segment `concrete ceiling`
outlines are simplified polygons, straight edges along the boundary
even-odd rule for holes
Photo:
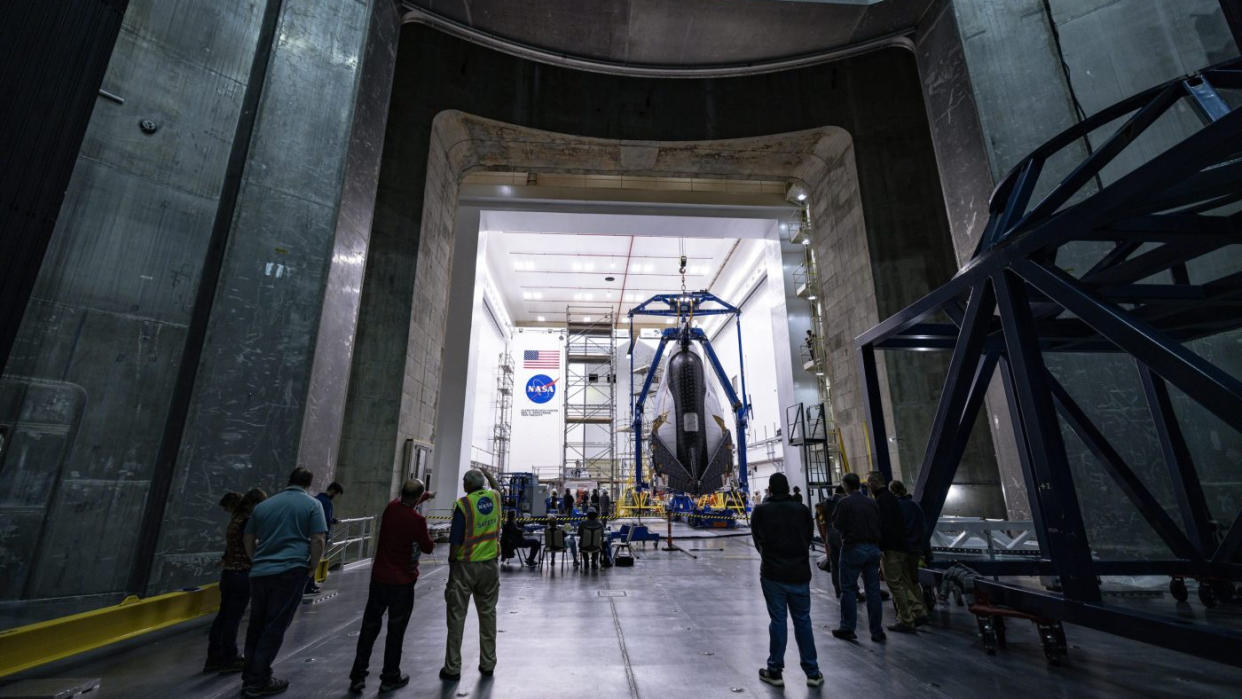
[[[405,0],[405,6],[499,39],[568,56],[620,64],[685,67],[735,65],[778,60],[834,50],[902,32],[915,26],[936,0],[683,0]]]

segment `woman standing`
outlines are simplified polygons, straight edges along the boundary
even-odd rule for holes
[[[245,494],[235,508],[226,530],[226,545],[222,560],[222,571],[219,586],[221,605],[210,629],[208,656],[202,672],[234,673],[242,671],[245,659],[238,654],[236,638],[239,625],[249,601],[249,573],[251,562],[245,551],[243,537],[246,523],[255,506],[267,498],[264,490],[253,488]]]

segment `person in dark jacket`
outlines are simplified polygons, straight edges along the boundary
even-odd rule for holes
[[[516,520],[516,510],[509,510],[502,528],[501,539],[502,550],[515,551],[522,548],[528,548],[525,565],[532,568],[538,565],[538,554],[541,546],[539,541],[526,535],[524,528]]]
[[[751,522],[752,534],[756,548],[761,555],[760,580],[769,615],[769,655],[766,666],[758,671],[761,680],[774,686],[784,686],[783,673],[787,636],[787,616],[792,618],[795,638],[799,651],[801,668],[806,674],[808,687],[821,687],[824,680],[818,666],[810,616],[810,598],[809,583],[812,576],[809,557],[813,526],[810,510],[790,494],[788,481],[784,474],[776,473],[768,480],[772,496],[753,511]]]
[[[572,516],[574,507],[574,499],[569,489],[567,487],[563,497],[561,509],[563,514]]]
[[[919,562],[920,558],[928,557],[930,551],[926,531],[924,514],[919,504],[915,502],[902,482],[894,480],[889,485],[889,489],[897,498],[904,525],[905,537],[905,556],[904,565],[906,573],[905,578],[910,581],[913,594],[910,601],[915,627],[929,622],[928,611],[922,597],[918,579]]]
[[[879,568],[882,554],[879,547],[881,536],[880,512],[876,502],[860,493],[861,483],[857,474],[849,473],[841,480],[848,496],[837,503],[833,523],[842,536],[842,549],[840,557],[840,580],[843,590],[841,601],[841,625],[832,631],[834,637],[845,640],[856,640],[858,584],[859,574],[863,576],[872,642],[884,642],[886,638],[882,621],[883,612],[879,581]]]
[[[897,498],[888,488],[883,476],[878,471],[868,475],[868,488],[880,511],[881,549],[883,553],[881,567],[897,612],[897,622],[887,627],[891,632],[914,633],[919,610],[922,606],[915,581],[910,579],[908,565],[906,527]]]

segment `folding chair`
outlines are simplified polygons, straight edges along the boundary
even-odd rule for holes
[[[545,544],[543,550],[543,555],[540,559],[540,569],[542,570],[544,561],[548,560],[549,554],[553,557],[549,562],[549,566],[555,566],[555,555],[558,553],[566,554],[561,557],[561,568],[564,569],[565,561],[568,556],[565,541],[565,532],[560,526],[553,526],[545,528]]]
[[[580,539],[578,548],[581,558],[584,571],[589,563],[589,554],[602,554],[603,528],[586,528],[580,529]]]

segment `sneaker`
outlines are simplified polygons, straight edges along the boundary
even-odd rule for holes
[[[784,683],[782,675],[782,670],[776,670],[762,667],[759,671],[759,676],[762,681],[770,685],[778,687],[783,687]]]
[[[285,692],[289,686],[289,681],[272,677],[263,685],[243,687],[242,696],[248,698],[270,696]]]
[[[886,633],[881,633],[877,634],[871,634],[871,640],[876,643],[882,643],[886,642],[887,638]]]
[[[890,631],[901,633],[916,633],[915,625],[902,622],[893,624],[889,625],[886,628]]]
[[[832,635],[836,638],[850,641],[857,640],[857,635],[853,630],[839,629],[832,629]]]
[[[349,687],[349,692],[356,694],[362,694],[365,688],[365,678],[358,679],[351,679]]]
[[[243,671],[245,666],[245,658],[239,656],[232,661],[226,662],[220,665],[217,672],[222,675],[238,673]]]
[[[410,678],[408,674],[402,674],[397,679],[381,680],[380,692],[390,692],[408,685]]]
[[[317,594],[321,592],[321,586],[314,584],[308,584],[304,590],[304,594]]]
[[[456,681],[460,680],[460,673],[448,673],[446,669],[442,667],[439,672],[439,678],[443,681]]]
[[[823,685],[825,680],[821,672],[817,674],[812,676],[807,676],[806,682],[808,687],[819,687]]]

